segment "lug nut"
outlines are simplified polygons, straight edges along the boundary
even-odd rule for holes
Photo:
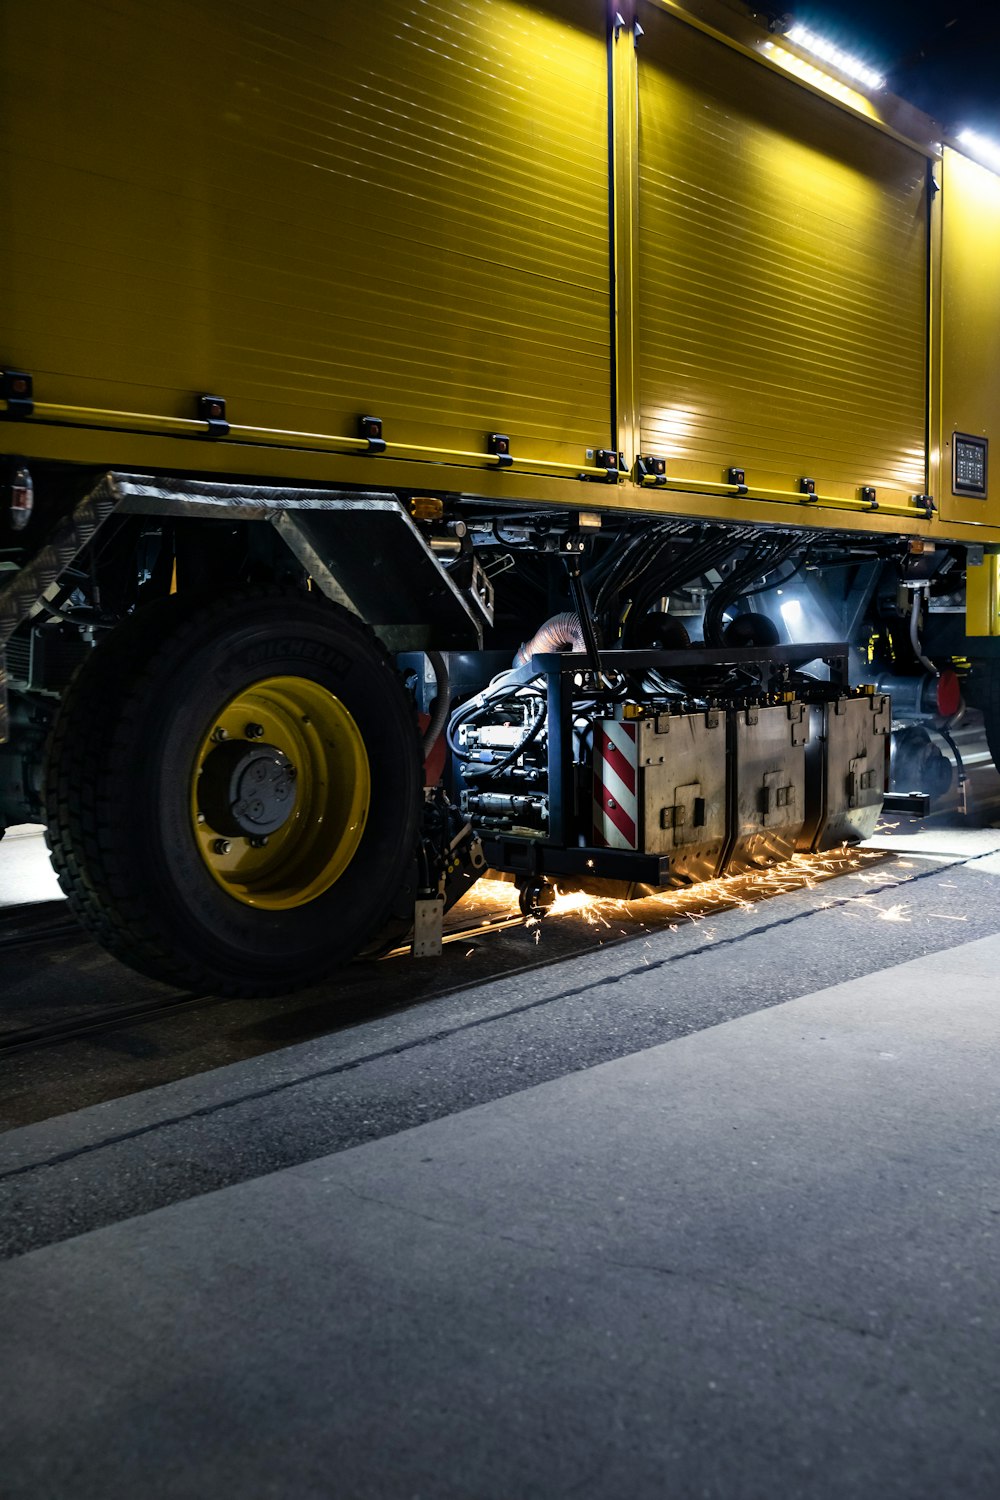
[[[251,722],[246,724],[244,732],[247,739],[258,739],[264,737],[264,727],[258,723]]]
[[[213,851],[219,855],[228,855],[231,848],[231,844],[229,840],[224,838],[219,838],[213,841]]]
[[[262,835],[260,836],[254,836],[250,838],[249,843],[251,848],[258,849],[266,847],[268,843],[268,836]]]
[[[228,739],[228,731],[220,725],[213,731],[212,739],[217,742],[220,742]]]

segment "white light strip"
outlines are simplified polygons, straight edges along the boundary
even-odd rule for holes
[[[825,61],[839,72],[872,90],[882,89],[885,85],[885,78],[856,57],[846,52],[803,26],[796,24],[786,34],[787,40]]]
[[[1000,142],[982,135],[975,131],[964,129],[956,137],[958,142],[981,159],[982,163],[1000,172]]]

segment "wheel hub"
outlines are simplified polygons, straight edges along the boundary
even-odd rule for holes
[[[293,813],[296,803],[296,770],[289,758],[274,745],[256,741],[252,743],[231,742],[219,744],[205,760],[198,786],[199,809],[212,829],[232,837],[254,838],[270,835],[283,827]]]
[[[239,903],[276,912],[304,906],[328,890],[345,872],[358,850],[365,828],[371,791],[369,761],[363,737],[350,711],[330,690],[307,676],[280,675],[256,680],[216,710],[195,753],[190,786],[191,831],[203,862],[214,880]]]

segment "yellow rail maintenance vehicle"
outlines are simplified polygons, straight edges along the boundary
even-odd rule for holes
[[[33,6],[1,0],[0,171],[7,214],[0,244],[0,825],[42,818],[63,887],[90,932],[131,965],[179,984],[247,994],[290,989],[411,930],[430,948],[443,910],[487,864],[516,874],[529,903],[547,874],[675,885],[868,836],[882,805],[892,725],[890,699],[946,728],[970,685],[1000,755],[1000,490],[989,455],[1000,421],[1000,177],[986,142],[950,139],[858,62],[801,32],[769,32],[734,0],[288,0],[55,1]]]

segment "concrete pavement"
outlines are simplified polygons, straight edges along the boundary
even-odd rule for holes
[[[64,899],[49,858],[42,825],[25,824],[8,828],[4,834],[0,856],[0,908]]]
[[[0,1327],[4,1328],[0,1466],[5,1497],[318,1496],[486,1500],[569,1494],[581,1497],[994,1497],[1000,1490],[1000,985],[1000,937],[988,937],[745,1016],[365,1145],[165,1208],[25,1255],[0,1268]]]

